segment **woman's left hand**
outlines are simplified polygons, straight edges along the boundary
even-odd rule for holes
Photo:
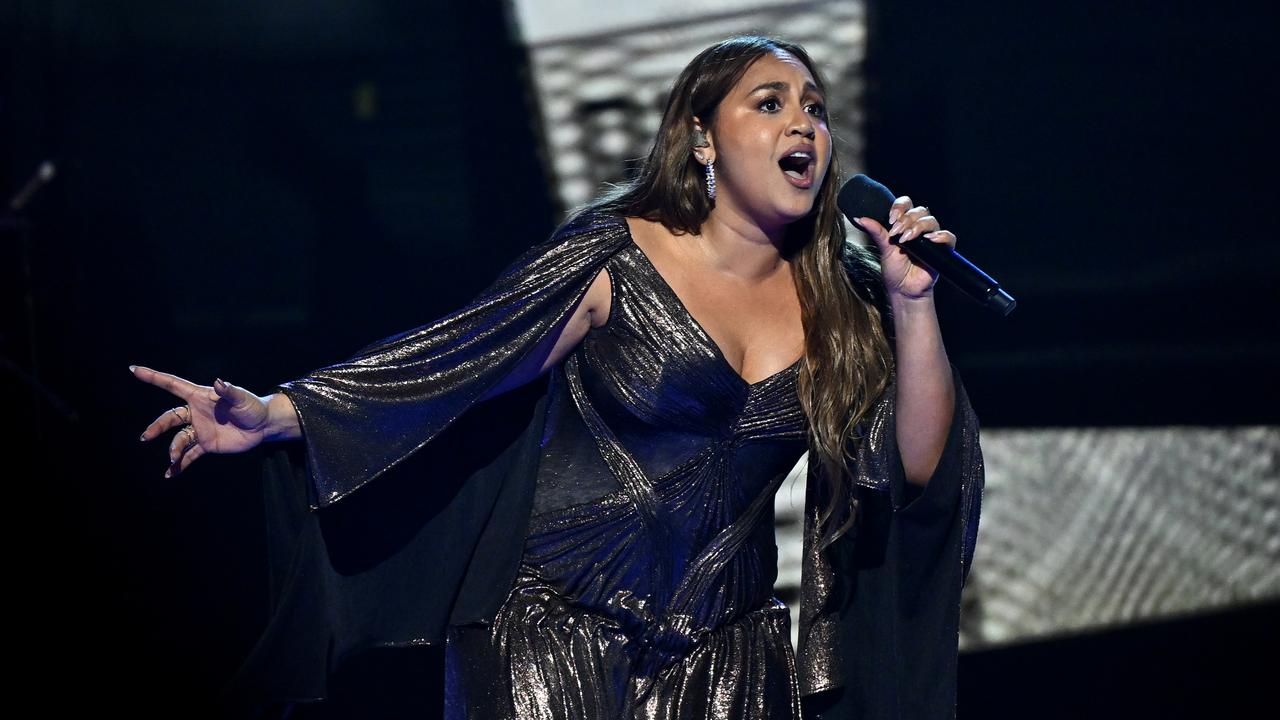
[[[887,230],[874,219],[864,217],[856,219],[856,224],[873,237],[880,249],[883,281],[891,299],[919,300],[931,297],[938,275],[936,271],[914,260],[899,248],[898,244],[905,241],[945,243],[954,249],[957,239],[953,233],[941,229],[938,221],[925,206],[914,207],[909,196],[897,197],[891,208],[889,218],[891,225]]]

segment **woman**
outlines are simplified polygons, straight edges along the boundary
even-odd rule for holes
[[[942,345],[931,292],[937,276],[894,246],[918,236],[955,245],[928,210],[898,197],[887,229],[868,217],[857,220],[881,250],[879,265],[845,240],[834,202],[840,179],[825,111],[825,86],[803,48],[774,39],[739,36],[702,51],[675,82],[654,147],[637,179],[574,215],[548,241],[527,251],[469,306],[430,325],[386,339],[263,398],[218,380],[210,388],[140,367],[134,373],[186,400],[147,427],[144,440],[181,425],[170,446],[170,475],[208,452],[241,452],[269,440],[304,439],[305,459],[278,451],[268,466],[268,502],[277,550],[274,620],[239,677],[255,694],[294,699],[323,698],[325,675],[351,651],[374,646],[447,643],[447,715],[474,718],[683,717],[800,718],[802,697],[822,717],[934,717],[953,713],[958,598],[972,552],[982,475],[976,420]],[[792,654],[786,607],[771,594],[777,566],[770,512],[777,487],[806,447],[810,453],[800,651]],[[460,447],[457,468],[433,464],[361,488],[417,452]],[[549,388],[528,408],[501,405],[517,389],[549,371]],[[493,432],[479,417],[495,406],[522,423],[514,437]]]

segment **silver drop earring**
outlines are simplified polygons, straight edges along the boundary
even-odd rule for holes
[[[708,198],[714,202],[716,194],[714,164],[714,160],[708,160],[705,165],[705,176]],[[709,148],[710,144],[706,136],[704,131],[699,128],[695,127],[694,132],[694,139],[693,146],[696,148]],[[701,161],[704,157],[699,153],[695,153],[696,158]]]

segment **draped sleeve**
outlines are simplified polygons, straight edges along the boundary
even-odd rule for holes
[[[857,519],[853,529],[823,551],[818,551],[818,513],[827,503],[818,462],[809,463],[803,534],[802,588],[797,655],[801,690],[809,716],[825,720],[953,717],[955,712],[960,596],[973,557],[984,479],[978,421],[955,365],[951,366],[956,401],[944,450],[927,484],[922,489],[907,482],[898,447],[895,409],[896,377],[858,428],[861,438],[852,466]],[[879,301],[875,273],[862,272],[853,278],[856,290],[873,301]]]
[[[279,701],[313,701],[327,698],[329,677],[347,656],[366,649],[442,643],[448,624],[486,621],[498,608],[515,575],[531,507],[545,419],[546,385],[543,379],[509,391],[505,382],[523,362],[541,362],[554,344],[555,336],[608,260],[630,240],[623,224],[589,211],[566,223],[549,239],[528,249],[466,307],[422,327],[373,343],[347,360],[278,386],[297,408],[303,439],[267,448],[263,468],[267,539],[269,603],[267,627],[223,693],[222,701],[233,708]]]
[[[595,214],[583,214],[547,241],[534,247],[508,266],[494,283],[464,308],[422,327],[371,344],[347,360],[277,386],[295,405],[302,429],[310,475],[310,504],[314,510],[335,503],[412,454],[499,384],[532,353],[551,351],[542,345],[552,329],[563,323],[606,261],[627,238]]]

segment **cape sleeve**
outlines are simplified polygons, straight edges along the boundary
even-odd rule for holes
[[[854,529],[822,552],[817,551],[817,513],[826,502],[815,462],[809,467],[805,514],[798,661],[802,695],[810,715],[823,720],[954,717],[955,710],[960,594],[971,563],[977,533],[984,474],[977,419],[955,366],[951,366],[956,391],[953,419],[941,458],[924,489],[907,483],[896,440],[895,385],[891,383],[861,428],[864,438],[855,457],[855,493],[858,516]]]
[[[270,605],[266,629],[220,698],[233,708],[275,701],[315,701],[328,696],[328,679],[347,656],[366,649],[441,643],[449,623],[482,621],[498,608],[518,564],[539,461],[546,402],[545,382],[540,380],[509,392],[494,393],[524,361],[541,363],[554,344],[553,331],[564,323],[608,260],[630,240],[619,218],[592,212],[578,215],[548,239],[525,252],[467,306],[430,324],[371,344],[347,360],[278,386],[297,407],[303,441],[279,444],[269,450],[263,467]]]
[[[505,269],[494,283],[463,309],[422,327],[371,344],[347,360],[277,386],[293,403],[299,416],[310,474],[310,504],[313,510],[335,503],[411,455],[510,375],[529,355],[550,353],[548,334],[564,322],[606,261],[626,238],[608,218],[584,213],[547,241],[530,249]]]

